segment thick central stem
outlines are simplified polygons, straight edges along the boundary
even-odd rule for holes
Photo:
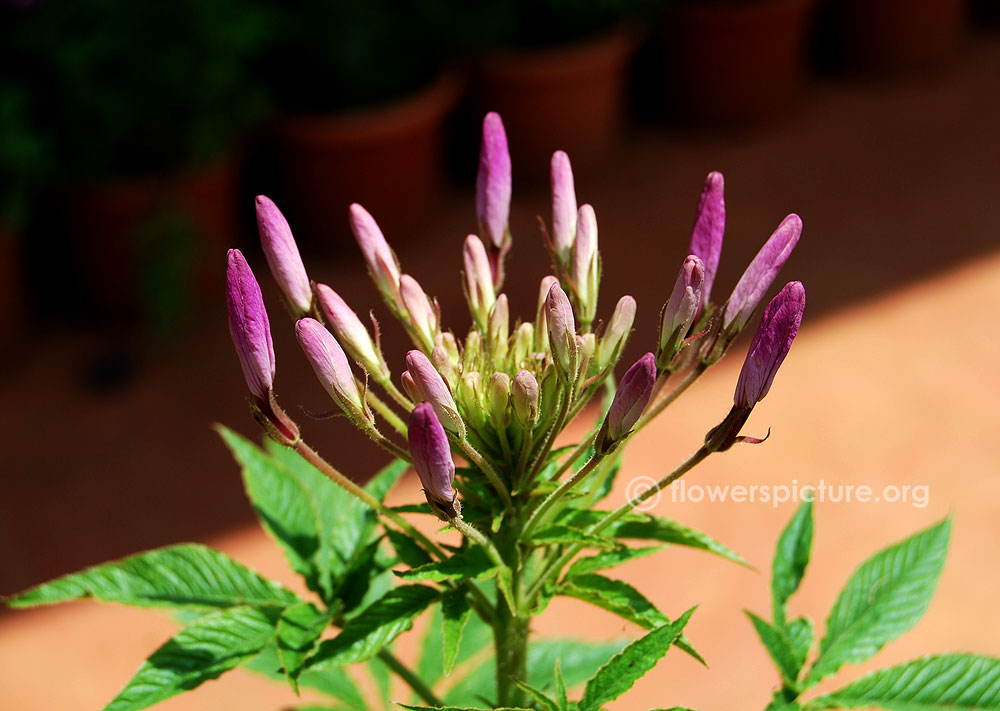
[[[529,619],[516,616],[499,600],[496,619],[494,625],[498,705],[502,707],[523,707],[526,701],[524,693],[513,681],[527,679],[527,660],[529,629]]]

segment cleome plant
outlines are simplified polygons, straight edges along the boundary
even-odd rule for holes
[[[503,290],[505,259],[510,250],[511,164],[501,117],[491,112],[484,119],[476,199],[479,233],[464,240],[462,283],[473,326],[463,338],[444,327],[438,303],[401,266],[372,216],[355,203],[349,219],[369,272],[389,309],[414,343],[397,378],[382,355],[377,321],[367,325],[335,290],[308,277],[287,222],[269,198],[256,198],[261,245],[307,360],[340,412],[395,459],[362,486],[304,441],[297,424],[275,397],[275,351],[260,287],[241,252],[230,250],[227,267],[228,323],[249,392],[250,409],[266,435],[262,447],[220,426],[219,432],[241,467],[246,490],[260,521],[302,580],[305,596],[254,572],[221,552],[196,544],[173,545],[71,574],[6,599],[10,607],[23,608],[83,598],[174,610],[183,628],[149,657],[105,711],[135,711],[188,691],[241,665],[327,699],[300,703],[298,711],[406,709],[519,709],[599,711],[626,692],[673,647],[703,662],[685,627],[694,610],[661,611],[638,590],[607,572],[621,564],[655,554],[667,544],[693,547],[744,564],[739,555],[702,532],[641,510],[641,504],[717,452],[764,441],[740,433],[756,403],[764,398],[799,329],[806,300],[802,283],[790,281],[765,305],[736,384],[732,407],[687,459],[650,487],[617,506],[607,504],[629,440],[721,360],[753,317],[800,237],[803,223],[794,213],[782,220],[724,301],[712,298],[726,218],[721,173],[709,173],[697,208],[689,250],[659,316],[659,333],[648,352],[626,368],[618,368],[637,311],[634,298],[623,295],[608,315],[597,307],[602,268],[594,208],[577,204],[569,157],[557,151],[551,161],[552,217],[542,230],[553,272],[542,280],[533,320],[513,319]],[[813,530],[812,503],[800,506],[778,541],[772,572],[773,609],[767,617],[747,613],[779,675],[768,711],[873,708],[907,711],[1000,709],[1000,660],[964,654],[932,656],[873,673],[821,696],[809,689],[847,664],[862,662],[915,624],[926,610],[944,562],[950,526],[948,519],[872,556],[851,576],[829,616],[819,643],[812,621],[785,611],[809,563]],[[644,633],[633,641],[532,640],[532,621],[557,596],[576,598],[637,625]],[[424,491],[402,506],[387,503],[387,493],[412,466]],[[416,656],[399,654],[396,641],[425,612],[428,623]],[[583,437],[563,447],[565,429],[579,417],[594,418]]]

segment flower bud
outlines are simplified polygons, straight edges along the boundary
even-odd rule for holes
[[[798,215],[790,214],[782,222],[754,258],[740,279],[726,303],[722,325],[729,333],[737,333],[746,325],[760,301],[793,251],[800,237],[802,229],[802,221]]]
[[[430,357],[432,363],[448,384],[450,388],[454,388],[460,374],[459,366],[457,360],[453,359],[448,350],[443,345],[435,345]]]
[[[519,325],[514,335],[513,348],[511,355],[511,361],[515,366],[526,360],[532,351],[534,336],[534,328],[531,323],[526,322]]]
[[[372,422],[373,417],[362,398],[346,355],[335,337],[318,321],[309,317],[298,320],[295,327],[296,336],[308,360],[320,382],[338,406],[355,420],[362,419]]]
[[[401,312],[404,308],[400,296],[400,272],[398,262],[373,217],[360,205],[355,203],[350,206],[350,222],[353,233],[365,259],[370,275],[390,305]]]
[[[535,330],[535,352],[546,352],[548,333],[547,326],[546,305],[549,292],[553,284],[558,284],[558,279],[554,276],[548,275],[541,280],[536,311]]]
[[[565,263],[570,255],[577,233],[577,205],[573,173],[568,155],[560,150],[554,153],[551,159],[550,172],[552,199],[552,246],[559,262]]]
[[[408,418],[408,442],[413,465],[423,488],[429,504],[446,520],[457,516],[459,511],[456,493],[453,488],[455,469],[447,436],[432,407],[426,403],[417,405],[411,412]]]
[[[589,331],[588,333],[576,336],[578,357],[578,388],[582,387],[584,381],[586,381],[589,375],[591,362],[596,351],[596,335]]]
[[[482,337],[479,331],[473,329],[469,331],[466,337],[465,344],[462,355],[463,370],[469,371],[478,369],[480,360],[483,352],[482,341]]]
[[[495,372],[491,377],[487,394],[488,400],[488,407],[491,420],[497,430],[505,429],[509,423],[510,419],[509,407],[511,380],[507,374],[500,372]]]
[[[412,375],[411,375],[409,371],[404,371],[401,375],[401,385],[403,390],[409,399],[415,402],[419,402],[422,396],[420,391],[417,387]]]
[[[325,284],[316,284],[316,292],[319,306],[335,336],[351,356],[356,361],[377,381],[384,382],[389,379],[390,373],[378,348],[372,339],[363,323],[356,314],[334,290]]]
[[[657,365],[664,370],[669,369],[671,363],[679,351],[695,317],[702,304],[701,296],[705,278],[705,268],[701,259],[693,254],[685,259],[679,272],[671,295],[661,311],[659,331],[659,346],[657,356]]]
[[[481,240],[475,235],[470,234],[466,239],[463,250],[463,255],[466,298],[468,302],[472,316],[480,328],[485,328],[486,321],[496,299],[495,289],[488,256]]]
[[[505,294],[500,294],[490,314],[488,325],[488,337],[490,352],[495,359],[501,359],[505,357],[507,352],[509,333],[509,310],[508,301]]]
[[[575,382],[579,358],[573,311],[568,298],[559,284],[555,283],[551,287],[546,300],[546,320],[550,347],[557,370],[561,378],[568,383]]]
[[[591,205],[584,205],[579,209],[576,238],[572,252],[572,262],[570,266],[570,276],[572,280],[578,305],[577,315],[585,327],[593,321],[596,310],[600,276],[598,252],[598,233],[596,216]]]
[[[649,402],[657,376],[655,357],[652,353],[647,353],[630,367],[621,380],[601,431],[598,436],[597,449],[603,453],[611,451],[623,438],[629,434]]]
[[[268,401],[275,373],[275,358],[268,319],[259,285],[241,252],[235,249],[230,249],[227,256],[226,294],[230,335],[234,344],[248,388],[255,399],[260,402]]]
[[[704,266],[704,281],[700,300],[694,319],[696,319],[700,313],[709,303],[711,290],[720,260],[725,224],[724,179],[720,172],[711,172],[707,176],[697,209],[689,249],[689,253],[700,258]]]
[[[481,430],[486,426],[487,418],[486,408],[484,402],[484,388],[481,375],[477,370],[464,373],[458,381],[457,394],[458,401],[462,403],[462,409],[468,422],[468,427],[474,430]]]
[[[256,213],[259,233],[262,247],[272,274],[285,297],[286,302],[296,318],[311,312],[313,295],[310,282],[288,223],[275,204],[265,196],[259,194],[256,198]]]
[[[539,379],[540,392],[539,419],[539,424],[546,427],[556,416],[560,400],[560,378],[554,365],[549,364]]]
[[[437,308],[431,301],[417,281],[406,273],[399,278],[400,290],[403,307],[409,318],[411,324],[425,347],[429,350],[433,347],[434,340],[438,332],[439,317]]]
[[[801,282],[794,281],[787,284],[766,307],[760,323],[751,343],[739,377],[733,400],[737,407],[752,407],[766,396],[777,371],[787,354],[800,326],[805,305],[805,291]]]
[[[539,413],[539,385],[534,375],[526,370],[520,370],[515,376],[511,385],[511,403],[514,415],[519,425],[528,430],[532,429],[537,421]]]
[[[482,140],[479,167],[476,185],[476,203],[480,232],[498,251],[507,239],[510,204],[512,191],[511,163],[506,136],[501,118],[496,112],[490,112],[484,118],[482,130]]]
[[[416,391],[414,400],[428,402],[433,406],[438,418],[447,429],[464,437],[465,428],[450,390],[444,380],[424,353],[418,350],[412,350],[407,353],[406,359],[408,371],[411,377]]]
[[[632,296],[626,295],[620,299],[603,334],[597,349],[597,361],[598,369],[601,370],[614,363],[619,359],[630,334],[636,311],[636,302]]]

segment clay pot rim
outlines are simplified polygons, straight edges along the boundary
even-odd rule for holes
[[[534,82],[545,83],[581,73],[588,73],[607,64],[625,61],[638,45],[641,33],[630,25],[622,24],[611,28],[599,35],[572,43],[527,49],[504,49],[485,56],[479,62],[480,73],[487,75],[490,82]]]
[[[454,69],[449,69],[442,72],[430,83],[408,95],[381,105],[336,113],[300,113],[285,115],[275,122],[275,130],[280,138],[294,137],[334,144],[343,143],[358,144],[380,142],[388,135],[418,131],[438,122],[457,102],[465,83],[465,73]]]

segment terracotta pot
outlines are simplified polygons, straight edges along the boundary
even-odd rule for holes
[[[969,4],[968,0],[839,0],[842,4],[833,7],[839,16],[840,52],[849,65],[869,71],[891,71],[930,65],[947,55],[956,45],[961,35]]]
[[[814,0],[701,1],[687,0],[675,4],[664,16],[664,25],[660,34],[673,108],[686,118],[715,121],[750,120],[765,118],[788,109],[788,104],[802,88],[806,65],[806,49]]]
[[[607,34],[581,43],[544,49],[503,52],[487,58],[480,64],[477,83],[480,114],[493,110],[501,113],[508,136],[515,174],[538,178],[548,175],[551,154],[559,148],[569,152],[575,169],[598,164],[619,137],[626,103],[626,64],[637,43],[635,34],[625,29],[617,29]]]
[[[444,122],[456,102],[461,82],[456,75],[446,74],[420,92],[385,106],[336,115],[294,115],[280,120],[276,126],[278,158],[287,194],[282,205],[299,240],[306,246],[332,246],[349,241],[347,211],[349,203],[358,202],[365,206],[387,232],[404,229],[422,216],[437,197],[440,188],[443,162]]]
[[[235,243],[238,231],[237,195],[238,185],[238,162],[231,157],[210,165],[169,176],[151,176],[74,189],[66,194],[67,224],[74,237],[82,271],[82,282],[100,316],[113,320],[151,316],[151,310],[180,308],[217,295],[223,281],[224,250]]]
[[[0,224],[0,351],[5,350],[17,340],[23,324],[24,308],[21,267],[19,256],[18,243],[14,230],[6,225]]]

